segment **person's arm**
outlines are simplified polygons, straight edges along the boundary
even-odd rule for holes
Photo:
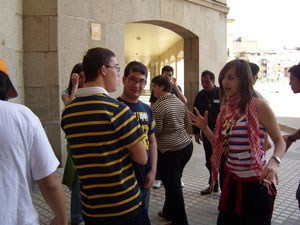
[[[51,223],[51,225],[66,225],[68,224],[67,219],[67,212],[65,198],[64,191],[61,183],[56,173],[55,172],[40,180],[36,180],[42,195],[48,205],[52,210],[53,211],[55,216]]]
[[[290,147],[293,142],[299,139],[300,139],[300,129],[298,130],[293,134],[291,135],[283,135],[283,138],[286,144],[286,151],[287,151],[289,147]]]
[[[178,98],[186,105],[187,104],[187,100],[186,98],[182,93],[177,84],[176,78],[172,78],[172,83],[171,81],[172,86],[175,90]]]
[[[147,154],[146,149],[144,145],[143,140],[141,140],[134,145],[130,147],[129,148],[130,155],[132,160],[142,165],[145,165],[147,162]]]
[[[147,188],[151,188],[154,182],[156,174],[157,164],[157,145],[154,133],[153,132],[150,136],[149,141],[149,151],[150,169],[146,176],[146,179],[144,187]]]
[[[79,75],[77,73],[73,73],[71,78],[72,84],[72,88],[71,92],[69,96],[63,94],[62,96],[62,100],[63,100],[65,106],[66,106],[71,103],[72,100],[74,100],[76,91],[77,91],[79,82]]]
[[[198,127],[194,126],[192,126],[193,131],[195,138],[196,143],[201,144],[200,140],[202,141],[200,133],[200,129]],[[196,96],[194,102],[194,108],[195,106],[198,110],[199,111],[200,111],[201,103],[201,92],[199,92]],[[193,111],[194,113],[196,112],[194,111]]]
[[[282,158],[284,154],[285,150],[285,143],[280,133],[279,127],[276,120],[275,116],[273,112],[269,106],[265,101],[261,99],[257,99],[257,109],[259,121],[267,131],[273,142],[275,146],[273,154],[273,156],[278,156],[276,157]],[[272,182],[275,176],[276,179],[276,183],[278,183],[277,171],[277,167],[279,166],[278,162],[272,157],[269,161],[265,167],[261,176],[260,179],[262,180],[266,179]]]

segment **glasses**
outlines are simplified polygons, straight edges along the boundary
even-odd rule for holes
[[[137,84],[137,83],[142,86],[145,86],[147,82],[145,79],[135,79],[137,78],[130,76],[132,77],[128,77],[128,82],[133,85]]]
[[[117,72],[120,72],[120,67],[118,66],[113,66],[105,65],[105,67],[110,68],[115,68]]]

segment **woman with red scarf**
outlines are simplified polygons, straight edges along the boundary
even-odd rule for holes
[[[219,165],[222,154],[225,154],[227,159],[225,165],[226,177],[219,204],[219,214],[217,224],[220,225],[266,225],[271,224],[271,220],[276,193],[276,189],[273,181],[275,177],[278,184],[277,168],[285,151],[285,143],[282,137],[274,114],[269,106],[263,99],[257,98],[252,85],[252,76],[249,64],[243,60],[234,60],[229,62],[224,66],[219,75],[220,95],[220,100],[223,104],[217,118],[215,130],[212,132],[207,125],[207,111],[203,118],[195,108],[196,115],[189,113],[192,120],[192,125],[199,127],[205,134],[213,146],[212,165],[212,180],[211,187],[212,189],[217,178]],[[266,160],[263,148],[264,135],[267,131],[275,145],[273,154],[269,160]]]

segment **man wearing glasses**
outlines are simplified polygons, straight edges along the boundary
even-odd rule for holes
[[[64,109],[62,117],[61,125],[66,135],[71,150],[72,158],[78,172],[80,183],[82,208],[82,212],[86,225],[106,224],[115,225],[149,225],[150,221],[145,212],[144,208],[140,206],[142,196],[133,171],[132,160],[144,166],[147,162],[147,153],[143,142],[144,132],[130,109],[124,104],[110,97],[108,93],[116,91],[120,74],[120,70],[114,53],[108,49],[100,48],[91,48],[85,55],[83,61],[83,68],[85,76],[85,83],[84,87],[77,90],[75,100]]]
[[[156,129],[155,121],[153,117],[152,110],[148,105],[138,100],[143,91],[145,87],[147,80],[147,69],[144,64],[134,61],[129,63],[126,67],[124,72],[123,83],[124,87],[122,95],[117,99],[123,102],[128,105],[131,110],[135,115],[143,130],[145,134],[145,136],[143,140],[147,151],[148,160],[146,165],[141,165],[137,163],[133,163],[135,174],[140,188],[142,193],[143,202],[142,204],[148,213],[149,208],[150,194],[150,189],[154,182],[156,172],[157,160],[157,146],[154,133]]]

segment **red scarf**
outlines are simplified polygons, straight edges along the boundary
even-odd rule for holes
[[[223,138],[222,131],[222,127],[225,121],[225,115],[228,116],[228,119],[234,119],[235,122],[239,115],[239,111],[241,96],[237,95],[238,96],[226,97],[226,104],[222,108],[217,118],[216,122],[216,126],[214,132],[215,136],[215,140],[213,144],[212,167],[212,179],[211,188],[213,188],[216,182],[218,175],[222,153],[223,151],[222,147]],[[247,124],[247,128],[249,140],[251,148],[251,156],[252,154],[251,165],[254,159],[257,165],[257,170],[256,172],[258,176],[258,171],[262,171],[261,151],[258,116],[256,106],[256,97],[252,97],[248,103],[246,104],[245,113]]]

